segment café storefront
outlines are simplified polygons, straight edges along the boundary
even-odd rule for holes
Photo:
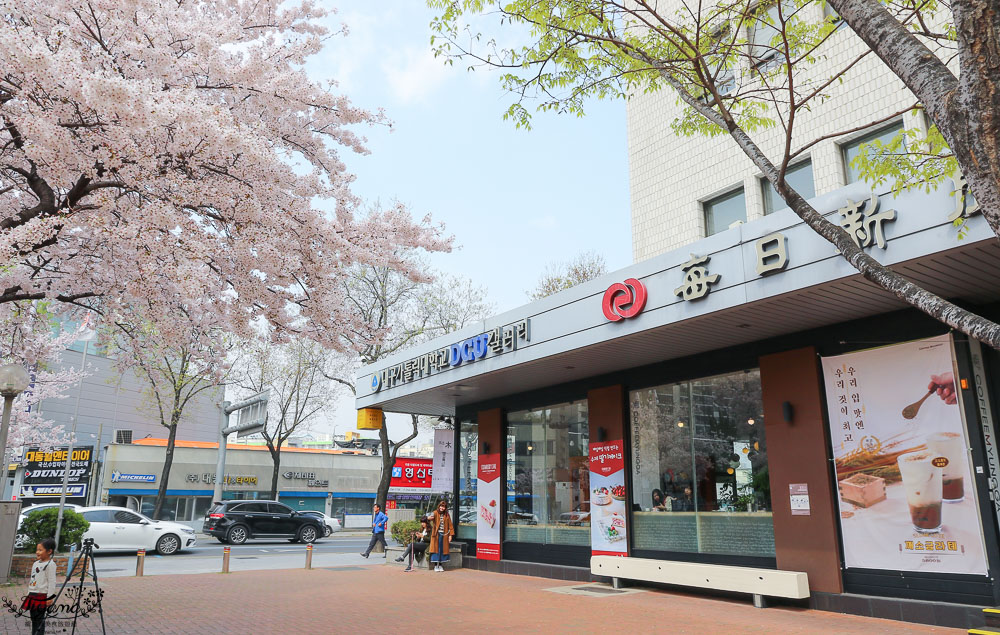
[[[481,322],[359,371],[357,407],[455,417],[457,531],[473,556],[465,566],[589,580],[589,557],[602,554],[806,571],[814,607],[872,614],[874,599],[895,601],[887,614],[908,620],[908,601],[924,607],[998,604],[1000,480],[993,415],[997,353],[917,312],[862,278],[832,248],[787,209]],[[982,217],[945,186],[937,191],[877,196],[856,184],[813,200],[813,204],[878,259],[932,291],[996,320],[1000,315],[1000,248]],[[961,239],[951,220],[965,220]]]

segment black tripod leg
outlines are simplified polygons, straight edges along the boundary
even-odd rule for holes
[[[98,576],[96,566],[96,562],[91,557],[92,573],[94,581],[97,606],[101,621],[102,629],[102,634],[106,634],[106,631],[103,613],[102,602],[102,593],[98,581]]]
[[[80,605],[83,593],[84,582],[87,574],[87,565],[88,559],[92,556],[91,552],[87,546],[84,546],[81,556],[82,560],[81,567],[80,584],[79,582],[78,592],[73,613],[73,622],[71,634],[75,634],[76,630],[77,622],[80,610]]]

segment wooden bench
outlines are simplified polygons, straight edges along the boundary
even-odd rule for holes
[[[799,599],[810,597],[807,574],[803,572],[786,571],[722,565],[658,560],[642,558],[606,556],[591,556],[591,571],[593,575],[612,578],[613,588],[620,588],[622,580],[636,580],[724,591],[749,593],[753,595],[754,605],[759,608],[766,607],[765,596]]]

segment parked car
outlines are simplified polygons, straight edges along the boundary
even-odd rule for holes
[[[161,555],[172,555],[182,550],[196,545],[195,530],[183,524],[169,521],[156,521],[126,507],[100,506],[77,509],[90,524],[89,528],[84,534],[83,539],[93,538],[95,550],[104,551],[145,549],[150,551],[154,550]]]
[[[293,542],[311,543],[326,535],[326,527],[322,519],[293,510],[285,504],[276,501],[258,500],[231,500],[215,504],[206,515],[203,532],[213,536],[221,542],[232,544],[242,544],[251,538],[286,538]]]
[[[58,508],[58,503],[52,504],[39,504],[23,508],[19,514],[18,525],[19,530],[26,518],[30,515],[43,509]],[[15,537],[15,548],[19,549],[24,546],[22,537],[19,535]],[[75,504],[68,503],[64,505],[64,509],[70,509],[78,512],[82,508]]]
[[[538,525],[538,519],[537,515],[531,512],[527,511],[516,505],[510,505],[507,510],[507,520],[508,524],[517,524]]]
[[[311,516],[320,520],[325,524],[326,529],[325,536],[329,536],[333,533],[341,531],[341,525],[339,520],[333,517],[327,516],[321,512],[313,510],[307,510],[299,512],[304,515]]]
[[[571,512],[566,512],[561,514],[557,522],[559,524],[574,526],[580,526],[584,524],[589,524],[590,520],[590,503],[583,503]]]

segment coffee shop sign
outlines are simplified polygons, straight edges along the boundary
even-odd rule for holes
[[[299,472],[287,471],[283,473],[283,478],[291,480],[307,480],[307,487],[329,487],[329,479],[317,479],[315,472]]]
[[[374,393],[384,388],[389,388],[459,366],[464,363],[471,363],[489,356],[494,356],[515,350],[523,343],[530,342],[530,319],[526,318],[505,326],[500,326],[483,333],[382,370],[372,375],[371,388]]]

